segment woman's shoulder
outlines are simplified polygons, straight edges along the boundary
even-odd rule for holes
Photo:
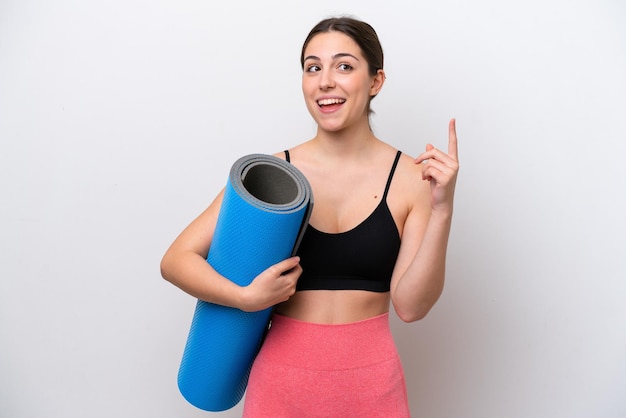
[[[289,150],[288,149],[284,149],[286,150],[279,151],[272,154],[273,156],[286,160],[288,159]]]
[[[397,165],[393,180],[393,186],[396,190],[395,195],[406,199],[406,204],[412,206],[416,204],[422,205],[425,201],[428,201],[430,194],[430,183],[422,177],[423,163],[415,163],[415,157],[402,152]]]
[[[401,181],[405,181],[410,180],[414,178],[416,174],[420,174],[421,179],[421,169],[420,165],[414,163],[416,158],[406,153],[401,149],[398,149],[390,145],[385,143],[385,146],[391,150],[395,155],[399,154],[394,176],[394,180]]]
[[[288,155],[296,154],[300,155],[301,154],[306,155],[306,150],[310,141],[306,141],[295,145],[287,146],[282,150],[276,152],[272,155],[286,160]]]

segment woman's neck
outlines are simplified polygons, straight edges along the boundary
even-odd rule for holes
[[[373,144],[378,141],[370,128],[369,123],[361,124],[360,125],[338,131],[327,131],[323,130],[318,127],[317,133],[315,137],[312,141],[326,154],[343,157],[347,155],[357,155],[366,153],[371,149]]]

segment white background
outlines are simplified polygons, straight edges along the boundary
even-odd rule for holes
[[[626,416],[626,312],[625,224],[626,4],[621,0],[437,1],[266,1],[152,0],[72,1],[0,0],[0,417],[240,417],[241,405],[219,415],[196,410],[177,393],[176,374],[196,301],[160,278],[158,263],[167,246],[225,184],[230,165],[243,154],[277,152],[311,137],[315,129],[301,98],[299,58],[301,44],[311,26],[327,15],[349,13],[374,24],[386,50],[387,83],[374,104],[373,127],[379,136],[410,155],[418,155],[428,141],[446,147],[448,118],[457,117],[461,163],[446,290],[427,319],[408,325],[393,317],[393,328],[405,367],[413,415],[430,418],[614,418]]]

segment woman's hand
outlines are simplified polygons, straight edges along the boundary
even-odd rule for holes
[[[426,145],[426,151],[416,158],[415,163],[418,164],[423,163],[422,174],[423,180],[429,180],[431,188],[431,207],[433,212],[440,212],[448,215],[452,215],[453,200],[457,174],[459,169],[457,139],[455,125],[455,119],[451,119],[449,123],[449,131],[448,152],[447,154],[430,144]]]
[[[242,298],[241,309],[248,312],[259,311],[273,306],[287,300],[295,293],[297,280],[302,272],[302,268],[299,264],[299,257],[291,257],[270,267],[257,276],[249,285],[242,288]]]

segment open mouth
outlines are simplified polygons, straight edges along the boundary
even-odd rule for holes
[[[321,99],[317,101],[318,106],[323,107],[328,106],[339,105],[345,103],[346,99],[334,98],[330,98],[326,99]]]

